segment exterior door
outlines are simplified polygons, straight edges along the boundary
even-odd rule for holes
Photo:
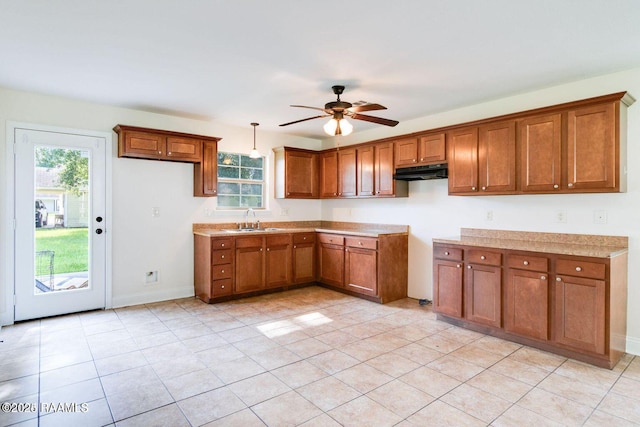
[[[107,198],[106,185],[107,134],[83,135],[79,133],[63,131],[38,130],[15,126],[14,133],[15,204],[14,209],[15,228],[14,232],[15,252],[14,271],[15,321],[31,319],[102,308],[106,307],[106,202]]]

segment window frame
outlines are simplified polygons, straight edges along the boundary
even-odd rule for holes
[[[262,179],[258,180],[238,178],[230,178],[220,176],[221,167],[225,167],[226,165],[220,163],[220,154],[225,155],[238,156],[238,167],[241,175],[241,171],[243,168],[242,161],[242,157],[250,158],[248,154],[236,152],[224,151],[218,151],[218,155],[216,159],[217,165],[218,195],[217,197],[218,203],[215,209],[223,211],[231,211],[246,210],[250,208],[257,210],[267,210],[267,170],[267,156],[261,156],[262,164],[262,168],[255,168],[248,166],[244,166],[244,168],[251,169],[262,169]],[[262,187],[262,193],[259,195],[261,197],[261,206],[222,206],[219,204],[220,198],[227,195],[220,193],[220,183],[226,183],[241,184],[260,184]],[[240,204],[242,201],[242,194],[238,194]],[[251,195],[247,194],[246,196],[258,196],[258,195]],[[234,194],[230,196],[236,196]]]

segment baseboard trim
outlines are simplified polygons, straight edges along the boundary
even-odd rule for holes
[[[640,355],[640,339],[638,338],[627,336],[626,343],[626,353],[636,355]]]
[[[157,290],[119,296],[114,295],[112,301],[112,308],[116,308],[135,305],[158,302],[175,299],[194,297],[194,290],[193,286],[185,286],[178,288],[174,288],[163,290]]]

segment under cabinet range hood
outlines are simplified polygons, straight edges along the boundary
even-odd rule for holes
[[[397,180],[411,181],[420,180],[443,179],[448,179],[448,171],[446,162],[441,164],[436,164],[401,168],[397,168],[393,178]]]

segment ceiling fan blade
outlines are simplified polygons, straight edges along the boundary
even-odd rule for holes
[[[364,104],[362,105],[356,105],[349,108],[347,110],[355,113],[360,112],[378,110],[384,110],[387,108],[379,104]]]
[[[304,108],[317,110],[322,111],[328,114],[330,114],[330,112],[322,108],[316,107],[307,106],[299,105],[290,105],[291,107]]]
[[[330,115],[320,115],[312,117],[311,117],[282,124],[278,125],[280,126],[286,126],[310,120],[318,118],[328,117]]]
[[[394,120],[387,119],[366,115],[353,113],[353,114],[348,115],[354,119],[356,119],[366,121],[374,123],[394,127],[392,126],[396,126],[399,122]]]

